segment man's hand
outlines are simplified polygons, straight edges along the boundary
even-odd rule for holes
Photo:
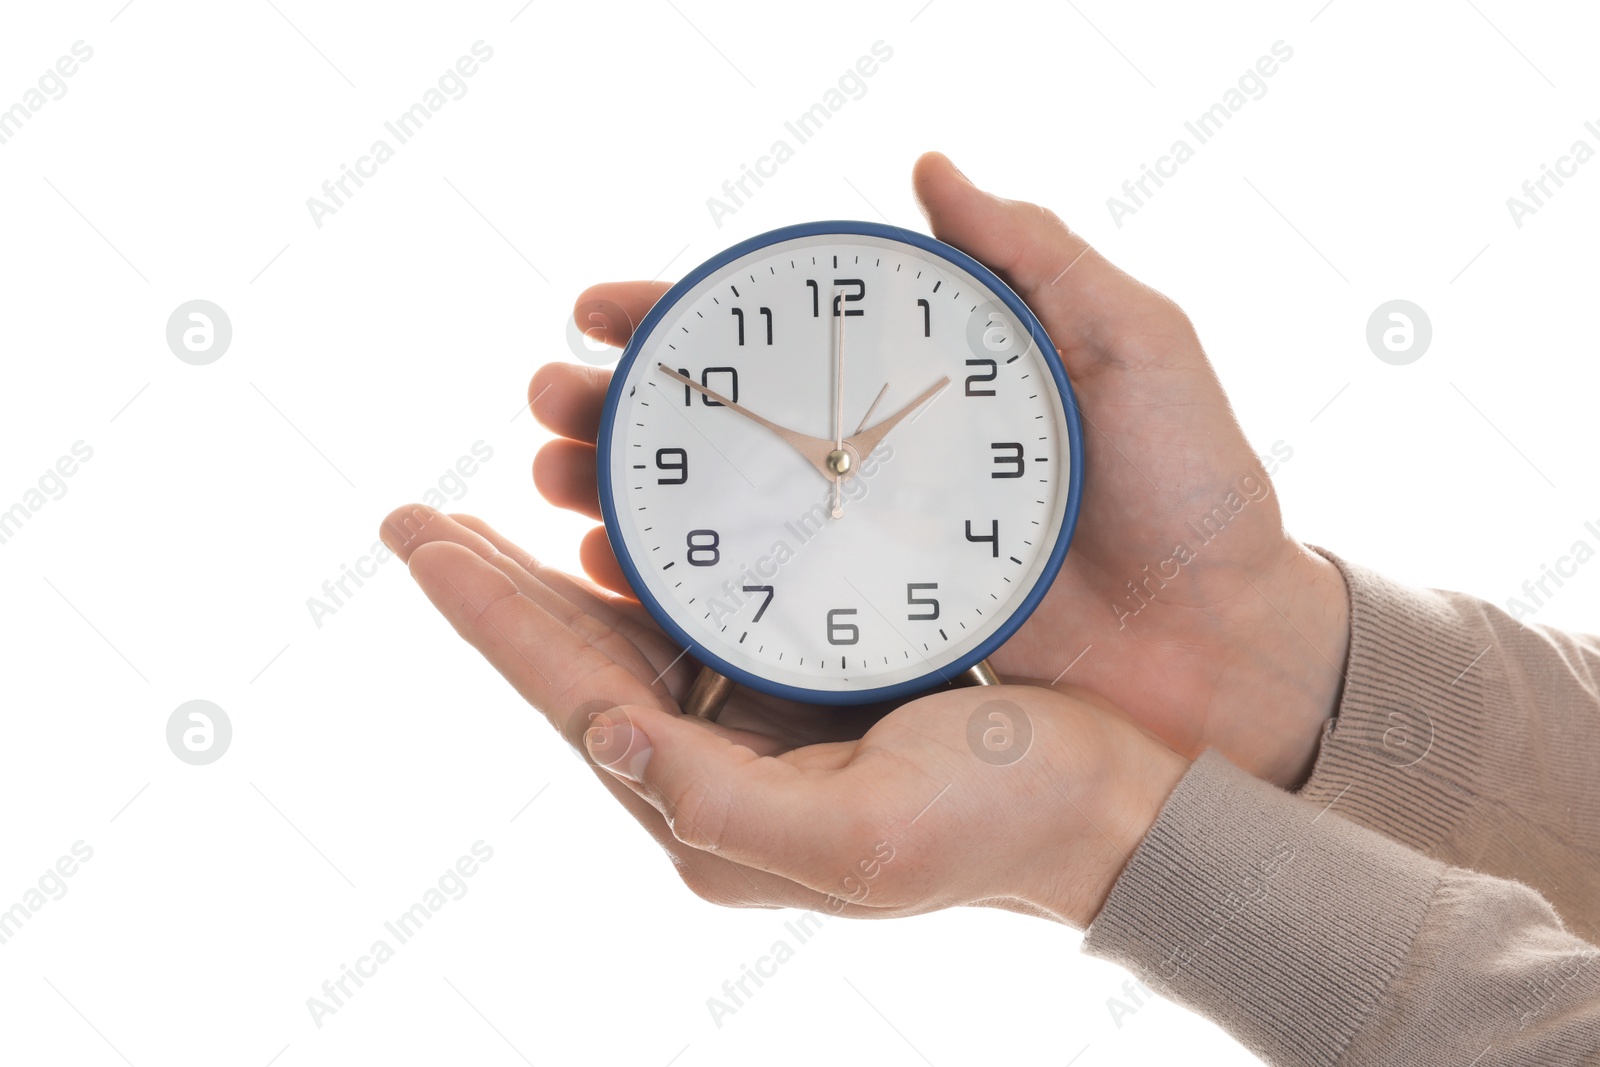
[[[477,520],[411,505],[389,515],[379,532],[443,615],[596,766],[596,774],[672,857],[679,874],[698,896],[725,905],[821,909],[862,918],[907,915],[958,905],[991,905],[1086,927],[1188,763],[1097,699],[1039,687],[1007,686],[945,691],[892,710],[812,708],[738,691],[716,725],[679,713],[694,668],[635,603],[543,566]]]
[[[1243,768],[1287,788],[1303,780],[1316,753],[1321,727],[1336,706],[1348,640],[1347,598],[1338,569],[1290,537],[1257,456],[1243,435],[1187,317],[1171,301],[1119,271],[1050,213],[1034,205],[998,198],[973,186],[940,154],[920,158],[912,178],[934,234],[995,269],[1039,315],[1066,364],[1085,423],[1085,487],[1076,535],[1060,576],[1026,625],[990,659],[1002,676],[1073,683],[1101,693],[1179,752],[1192,757],[1212,746]],[[534,465],[535,486],[552,503],[598,519],[594,445],[608,373],[556,362],[536,372],[529,393],[534,415],[562,438],[543,447]],[[579,307],[606,300],[637,323],[669,285],[636,282],[599,284],[579,297]],[[603,534],[597,529],[584,542],[582,560],[591,577],[615,591],[630,592]],[[613,344],[626,344],[630,326],[622,321],[595,332]]]

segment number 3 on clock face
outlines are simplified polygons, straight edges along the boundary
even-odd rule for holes
[[[610,384],[599,436],[599,490],[609,541],[637,596],[661,626],[705,665],[750,688],[813,703],[848,704],[910,696],[950,681],[998,647],[1031,613],[1060,569],[1077,517],[1083,467],[1078,413],[1059,356],[1034,315],[997,276],[960,251],[923,235],[867,222],[821,222],[779,229],[735,245],[695,269],[660,300],[635,331]]]

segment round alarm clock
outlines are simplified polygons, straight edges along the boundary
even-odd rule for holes
[[[1046,593],[1065,557],[1079,508],[1083,463],[1079,415],[1061,360],[1037,318],[998,276],[961,251],[926,236],[871,222],[829,221],[785,227],[741,242],[695,268],[657,302],[632,335],[610,383],[598,439],[599,496],[610,544],[634,592],[661,627],[703,665],[684,710],[713,719],[735,685],[814,704],[853,704],[910,697],[951,683],[994,683],[985,659],[1021,625]]]

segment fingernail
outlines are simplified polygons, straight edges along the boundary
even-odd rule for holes
[[[954,162],[950,161],[951,167],[959,177],[970,185],[974,184]],[[947,160],[950,158],[946,156]]]
[[[636,782],[641,782],[653,750],[648,738],[641,730],[635,728],[624,712],[608,712],[597,715],[592,725],[584,734],[585,748],[597,765],[618,776]]]
[[[408,515],[397,524],[392,514],[380,527],[380,539],[390,551],[398,554],[402,549],[418,536],[429,521],[438,515],[435,510],[425,505],[412,505]]]

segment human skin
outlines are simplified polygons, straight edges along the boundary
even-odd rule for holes
[[[859,917],[910,915],[957,905],[997,906],[1085,928],[1099,909],[1117,876],[1189,764],[1094,694],[1066,687],[1014,685],[940,691],[888,710],[815,707],[738,690],[715,724],[680,712],[695,669],[635,601],[544,566],[479,520],[409,504],[386,517],[379,533],[446,619],[591,761],[599,778],[666,851],[689,888],[707,900],[730,906],[797,907]],[[970,737],[973,720],[1023,739],[1012,756],[987,759]]]
[[[1031,618],[990,660],[1011,685],[934,693],[894,708],[815,708],[738,689],[716,724],[680,714],[695,668],[634,600],[601,529],[584,538],[580,557],[593,582],[547,568],[477,519],[407,505],[387,517],[380,532],[442,614],[595,765],[595,773],[665,850],[695,893],[723,905],[818,907],[857,917],[912,914],[960,904],[994,905],[1086,927],[1192,757],[1209,747],[1282,787],[1298,784],[1314,759],[1321,727],[1335,707],[1348,639],[1347,596],[1337,569],[1287,534],[1274,496],[1251,501],[1129,619],[1110,608],[1172,552],[1190,520],[1208,513],[1248,476],[1266,481],[1187,318],[1172,302],[1114,268],[1046,210],[979,191],[940,154],[918,160],[913,183],[934,233],[994,268],[1039,315],[1065,361],[1087,428],[1083,506],[1068,562]],[[550,503],[599,518],[594,449],[608,373],[554,363],[535,374],[529,393],[534,415],[559,436],[538,453],[534,482]],[[602,301],[619,314],[579,325],[618,345],[668,285],[637,282],[598,285],[579,297],[578,311]],[[1024,727],[1030,741],[1016,759],[986,760],[970,740],[973,721]]]

